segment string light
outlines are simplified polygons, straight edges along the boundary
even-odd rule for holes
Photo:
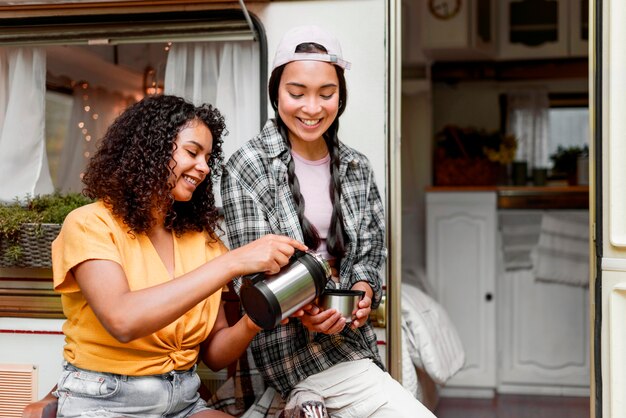
[[[89,115],[91,108],[89,101],[90,96],[88,91],[89,85],[87,82],[81,82],[79,87],[85,91],[82,95],[83,105],[83,110],[85,114],[81,121],[78,122],[77,126],[83,136],[84,141],[87,143],[91,141],[92,137],[85,121],[89,119]],[[96,120],[98,119],[99,115],[95,112],[91,114],[91,119]],[[83,154],[84,158],[87,159],[90,157],[90,152],[86,150]],[[82,180],[85,174],[82,171],[79,175],[80,179]]]
[[[163,82],[159,80],[159,76],[163,73],[161,66],[156,69],[151,66],[147,66],[144,70],[143,79],[143,91],[144,95],[153,95],[162,94],[164,89]],[[168,42],[163,46],[167,56],[172,46],[173,42]]]

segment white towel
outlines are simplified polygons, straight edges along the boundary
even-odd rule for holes
[[[550,212],[544,213],[541,224],[541,230],[538,245],[530,252],[536,280],[562,283],[577,286],[587,286],[589,282],[589,236],[588,211],[576,211],[574,212]]]
[[[511,210],[507,209],[498,211],[498,221],[504,267],[506,271],[532,268],[531,251],[537,244],[539,239],[542,216],[543,212],[535,210]]]

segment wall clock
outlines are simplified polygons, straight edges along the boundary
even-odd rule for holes
[[[435,18],[445,20],[449,19],[457,15],[461,8],[462,0],[428,0],[428,5],[429,11]]]

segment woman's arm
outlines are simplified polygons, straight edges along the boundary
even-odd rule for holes
[[[207,339],[201,344],[201,359],[211,370],[215,371],[220,370],[227,366],[237,359],[246,349],[254,337],[261,329],[251,321],[246,314],[233,326],[229,328],[223,306],[223,304],[220,308],[217,319],[211,332]]]
[[[382,297],[382,289],[381,270],[387,255],[385,244],[385,224],[384,207],[369,163],[367,167],[368,187],[367,194],[368,198],[363,209],[363,217],[357,235],[356,252],[349,277],[350,288],[356,289],[359,282],[368,285],[361,289],[371,293],[371,308],[376,308],[379,304]]]
[[[106,260],[88,260],[74,267],[73,273],[88,303],[102,324],[112,336],[122,342],[128,342],[159,330],[176,320],[201,301],[214,293],[235,277],[260,271],[264,271],[270,274],[278,272],[281,266],[285,265],[296,249],[306,250],[306,246],[293,239],[282,236],[268,235],[243,247],[226,253],[212,260],[191,272],[159,285],[131,292],[123,268],[115,262]]]

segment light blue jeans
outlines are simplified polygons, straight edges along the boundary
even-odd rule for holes
[[[55,395],[59,398],[57,414],[58,418],[83,417],[135,417],[139,418],[162,417],[182,418],[209,409],[198,393],[200,380],[195,367],[186,371],[173,371],[165,374],[145,376],[130,376],[97,372],[81,369],[65,362]]]

